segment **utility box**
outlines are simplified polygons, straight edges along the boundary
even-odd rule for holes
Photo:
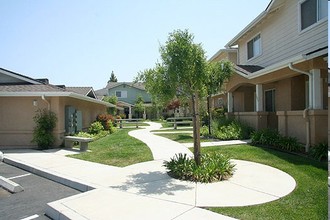
[[[82,131],[82,112],[77,110],[72,106],[66,106],[65,109],[65,129],[66,133],[71,135],[76,133],[80,131]]]

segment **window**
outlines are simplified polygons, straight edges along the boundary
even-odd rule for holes
[[[115,93],[116,97],[121,98],[127,98],[127,91],[115,91]]]
[[[320,20],[326,17],[328,13],[328,9],[327,0],[305,0],[307,1],[303,1],[300,5],[301,26],[301,30],[303,30],[312,25],[316,23]]]
[[[259,34],[247,43],[248,57],[248,59],[250,59],[257,56],[261,54],[261,43],[260,34]]]
[[[268,112],[275,112],[275,90],[273,89],[271,90],[269,90],[265,91],[265,111]]]

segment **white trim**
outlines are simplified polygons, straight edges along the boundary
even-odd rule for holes
[[[262,43],[261,32],[258,32],[258,33],[254,35],[251,39],[246,42],[246,46],[247,50],[246,49],[247,55],[247,60],[248,62],[253,60],[261,56],[262,56],[263,51],[262,48]],[[259,36],[260,44],[260,49],[259,47],[260,53],[257,55],[253,55],[253,57],[249,58],[248,57],[249,52],[248,43],[254,40],[257,36]],[[253,44],[253,49],[254,47],[254,42],[252,42]]]
[[[319,25],[320,25],[328,20],[328,16],[325,17],[319,20],[319,12],[318,5],[320,0],[317,0],[317,7],[316,5],[317,11],[317,15],[316,22],[309,26],[304,29],[302,29],[301,12],[301,5],[305,2],[309,0],[300,0],[298,4],[298,25],[299,35],[309,31]]]
[[[6,75],[20,80],[34,84],[38,85],[42,84],[42,83],[36,80],[32,79],[29,78],[24,76],[18,75],[18,73],[15,73],[11,71],[0,68],[0,73],[2,73]]]
[[[110,103],[106,102],[86,96],[71,92],[1,92],[0,95],[0,97],[37,97],[45,95],[43,96],[47,97],[71,97],[77,99],[86,101],[98,104],[104,105],[108,107],[113,107],[118,108],[118,107]]]
[[[276,71],[284,68],[288,66],[289,62],[290,63],[296,64],[305,61],[304,57],[303,59],[303,55],[298,55],[298,56],[282,61],[267,67],[263,69],[253,73],[247,76],[245,75],[244,77],[248,79],[252,79],[255,78],[268,74],[268,73]],[[242,75],[243,77],[243,74],[239,74]]]

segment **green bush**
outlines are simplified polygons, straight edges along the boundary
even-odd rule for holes
[[[310,156],[320,161],[324,159],[327,159],[328,155],[328,144],[325,142],[321,143],[320,143],[315,146],[311,148],[310,152]]]
[[[88,131],[90,134],[97,134],[104,130],[104,128],[102,124],[100,123],[102,122],[97,121],[93,123],[92,123],[89,128]]]
[[[56,125],[57,119],[56,114],[53,112],[49,111],[45,109],[44,110],[38,109],[36,114],[33,118],[33,119],[36,124],[36,125],[33,132],[33,138],[32,142],[37,144],[40,149],[47,149],[54,144],[55,140],[55,138],[53,134],[53,131]]]
[[[185,154],[179,154],[177,155],[169,161],[165,161],[163,165],[167,168],[169,176],[182,180],[186,180],[196,182],[208,183],[213,182],[225,180],[229,178],[233,175],[235,165],[233,165],[228,157],[220,153],[214,153],[210,154],[205,154],[201,155],[201,163],[199,167],[196,163],[194,159],[190,158]]]
[[[209,131],[208,126],[205,126],[205,125],[201,127],[200,130],[200,135],[206,137],[210,136],[209,135]]]
[[[253,132],[251,136],[251,140],[252,144],[257,145],[268,146],[272,147],[291,152],[299,152],[302,147],[302,146],[295,137],[288,137],[280,135],[278,131],[270,129],[265,129],[257,131]]]
[[[110,129],[109,125],[109,121],[113,122],[112,123],[112,125],[117,126],[116,121],[114,117],[115,116],[113,116],[109,114],[99,114],[96,119],[96,121],[97,121],[101,122],[102,126],[103,124],[104,130],[108,130]]]
[[[212,136],[219,139],[223,140],[244,139],[249,139],[252,131],[252,128],[241,122],[236,120],[229,119],[222,117],[224,118],[222,118],[218,120],[212,121],[211,125],[212,129]]]

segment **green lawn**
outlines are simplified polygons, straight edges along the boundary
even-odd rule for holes
[[[75,155],[71,155],[71,157],[84,160],[95,162],[103,164],[122,167],[142,162],[153,160],[152,154],[149,148],[142,142],[128,135],[129,130],[130,131],[134,129],[118,129],[118,131],[114,133],[103,138],[97,140],[89,144],[89,148],[92,152],[86,152],[79,154]]]
[[[214,147],[202,148],[203,153],[215,151],[224,153],[233,157],[231,158],[252,161],[272,166],[290,174],[295,179],[297,183],[296,189],[292,193],[285,197],[275,201],[265,204],[245,207],[227,208],[208,208],[209,210],[240,219],[248,220],[249,219],[328,219],[328,195],[327,178],[328,174],[327,169],[327,164],[315,161],[311,159],[286,153],[264,148],[260,148],[248,145],[235,145],[237,146]]]
[[[157,135],[170,139],[174,141],[176,141],[180,143],[193,143],[193,134],[180,133],[176,133],[168,134],[162,133],[164,134],[154,134]],[[201,138],[201,142],[219,141],[220,140],[211,139]],[[176,129],[175,131],[177,131]]]

